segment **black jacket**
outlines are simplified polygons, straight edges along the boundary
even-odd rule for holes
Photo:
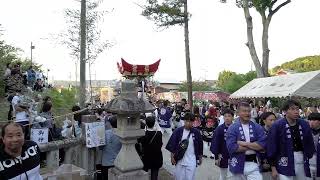
[[[21,158],[14,158],[12,157],[4,151],[4,146],[2,143],[0,146],[0,180],[5,180],[15,178],[15,177],[19,179],[26,179],[26,173],[27,175],[29,180],[40,180],[42,179],[39,173],[40,167],[40,150],[38,146],[35,142],[31,141],[25,141],[24,146],[23,144]]]
[[[157,131],[157,134],[155,135],[156,131],[146,131],[146,135],[138,139],[138,141],[142,143],[143,148],[144,152],[144,157],[143,155],[142,159],[144,166],[144,168],[142,168],[146,171],[150,169],[158,169],[162,167],[163,163],[163,157],[161,149],[163,144],[162,141],[162,135],[161,131]],[[152,143],[151,141],[154,136]]]

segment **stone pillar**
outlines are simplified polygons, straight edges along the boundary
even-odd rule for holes
[[[47,168],[50,169],[55,169],[59,167],[59,149],[56,150],[48,151],[46,154]]]
[[[95,122],[96,120],[96,116],[94,115],[83,115],[81,119],[82,119],[82,137],[85,139],[84,144],[81,148],[81,154],[80,154],[82,158],[81,167],[81,168],[86,169],[88,173],[90,173],[94,172],[96,167],[95,166],[95,148],[87,148],[85,142],[86,144],[86,140],[85,138],[86,136],[85,131],[85,127],[84,123],[88,123]]]
[[[79,167],[81,166],[81,161],[82,157],[81,152],[81,145],[75,145],[77,146],[67,148],[65,151],[65,157],[64,164],[73,164]]]
[[[132,81],[127,80],[122,83],[122,91],[120,96],[112,100],[107,106],[107,110],[111,112],[117,113],[117,128],[115,131],[116,135],[119,136],[120,140],[122,144],[122,147],[114,163],[115,167],[109,170],[109,176],[108,176],[110,180],[149,180],[149,176],[148,173],[142,170],[143,166],[142,162],[135,149],[135,143],[137,142],[137,138],[142,136],[145,134],[144,130],[140,129],[140,125],[139,118],[141,113],[149,112],[155,109],[147,100],[141,99],[137,97],[136,83]]]

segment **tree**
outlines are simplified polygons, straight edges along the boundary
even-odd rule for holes
[[[255,71],[251,71],[245,74],[238,74],[234,72],[228,71],[223,71],[219,73],[218,82],[218,88],[219,88],[226,92],[232,93],[236,91],[242,87],[249,82],[256,78],[257,78],[257,74]]]
[[[189,39],[189,29],[188,24],[189,20],[188,5],[188,0],[165,0],[161,3],[156,0],[147,0],[146,5],[142,7],[144,8],[142,15],[155,22],[156,25],[161,28],[168,28],[175,25],[184,26],[185,46],[186,69],[187,74],[188,98],[188,102],[192,108],[193,103],[192,90],[192,76],[190,64],[190,60]]]
[[[91,66],[102,52],[108,47],[113,46],[109,41],[101,39],[101,31],[99,28],[99,22],[103,21],[103,17],[107,11],[98,11],[97,9],[102,2],[101,0],[96,1],[87,1],[86,3],[85,10],[83,10],[86,15],[84,26],[86,31],[85,36],[85,46],[86,46],[84,54],[85,63],[89,63],[89,68],[90,86],[91,88]],[[66,23],[68,26],[67,31],[60,34],[61,43],[67,47],[70,51],[70,56],[75,59],[76,71],[75,73],[77,82],[78,73],[77,68],[80,57],[80,48],[81,40],[80,36],[81,22],[80,24],[81,16],[81,11],[78,9],[65,9],[65,15]],[[82,73],[82,79],[85,79],[85,67],[82,66],[82,70],[81,75]]]
[[[275,73],[281,69],[288,70],[292,70],[296,72],[306,72],[311,71],[320,70],[320,55],[316,55],[318,56],[310,56],[302,57],[295,59],[295,60],[284,63],[279,66],[277,66],[271,70],[273,71],[271,72]]]
[[[243,8],[247,26],[247,35],[248,41],[246,45],[249,49],[250,54],[253,62],[256,69],[257,75],[260,78],[269,76],[268,70],[269,62],[269,54],[270,52],[268,40],[269,36],[269,28],[272,18],[281,8],[285,6],[291,2],[291,0],[286,0],[279,4],[277,0],[236,0],[237,7]],[[260,61],[256,51],[254,39],[253,34],[253,26],[252,17],[249,8],[254,7],[260,15],[262,19],[263,30],[262,33],[262,64]],[[226,2],[226,0],[221,0],[221,2]],[[279,6],[276,6],[277,2]]]
[[[15,64],[20,63],[21,65],[21,69],[24,73],[31,65],[31,60],[29,59],[22,59],[19,54],[19,53],[23,51],[21,49],[8,44],[3,40],[0,39],[0,70],[0,74],[3,75],[6,68],[6,64],[8,63]],[[2,79],[0,82],[0,94],[3,95],[4,93],[4,82]],[[36,63],[32,63],[33,66],[35,70],[40,71],[41,71],[41,65],[40,65]],[[1,38],[2,33],[1,35],[0,33],[0,38]],[[1,29],[1,25],[0,24],[0,29]]]
[[[217,86],[222,88],[223,86],[231,77],[232,76],[236,74],[235,72],[225,70],[221,72],[220,71],[218,78]]]

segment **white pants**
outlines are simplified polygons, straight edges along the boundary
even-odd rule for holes
[[[263,180],[273,180],[272,177],[272,173],[270,172],[263,172],[262,174]]]
[[[173,133],[171,128],[161,128],[164,135],[164,133],[167,133],[169,136],[169,138],[172,134]]]
[[[229,179],[234,180],[262,180],[262,176],[259,170],[259,167],[257,163],[251,162],[245,162],[244,166],[244,170],[243,174],[232,174],[231,178]]]
[[[297,176],[287,176],[280,174],[279,175],[279,180],[309,180],[311,179],[305,176],[304,165],[303,153],[301,152],[294,152],[294,165],[295,175]]]
[[[320,177],[317,177],[317,169],[316,165],[310,165],[311,176],[312,178],[310,179],[315,180],[320,180]]]
[[[228,170],[228,168],[219,168],[220,170],[220,175],[219,180],[227,180]]]
[[[186,166],[178,164],[177,164],[175,168],[175,180],[195,180],[195,176],[196,166]]]

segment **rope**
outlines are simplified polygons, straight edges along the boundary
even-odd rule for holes
[[[45,122],[49,120],[57,119],[59,118],[68,116],[83,112],[84,111],[89,109],[90,108],[86,108],[73,112],[62,115],[56,116],[51,117],[53,118],[46,119],[46,121],[42,121]],[[35,124],[42,123],[42,122],[33,122],[35,123],[30,123],[22,126],[27,126]],[[3,122],[13,122],[16,120],[9,120],[5,121],[0,121],[0,123]]]

